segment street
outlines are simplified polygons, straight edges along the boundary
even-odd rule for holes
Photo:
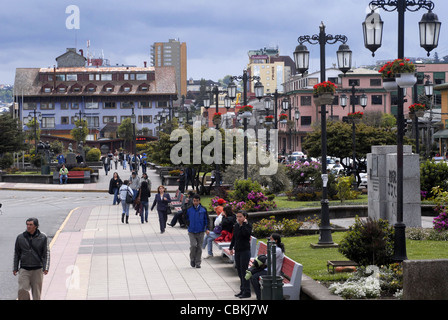
[[[17,297],[17,277],[13,276],[12,272],[14,248],[15,240],[18,234],[24,232],[26,228],[26,219],[30,217],[35,217],[39,219],[39,229],[47,235],[50,242],[71,210],[81,206],[112,204],[112,199],[110,195],[106,193],[88,192],[56,192],[34,191],[14,191],[2,190],[0,198],[0,203],[2,203],[0,218],[0,258],[0,300],[15,300]]]

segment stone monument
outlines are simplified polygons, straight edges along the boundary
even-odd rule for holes
[[[392,146],[372,146],[372,153],[367,154],[368,192],[368,216],[374,219],[381,219],[388,220],[391,225],[395,224],[397,220],[397,146]],[[412,153],[412,147],[409,145],[403,145],[403,223],[408,227],[421,227],[421,206],[420,183],[420,171],[419,156]]]

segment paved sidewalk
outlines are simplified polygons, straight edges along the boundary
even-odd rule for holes
[[[111,206],[89,207],[79,208],[72,211],[53,240],[51,250],[51,272],[44,278],[43,295],[42,300],[76,300],[103,299],[108,300],[169,299],[187,300],[237,299],[233,295],[239,291],[239,280],[233,265],[229,263],[214,250],[216,256],[210,259],[203,259],[200,270],[189,265],[189,242],[186,228],[168,226],[164,234],[160,233],[158,220],[156,212],[150,212],[148,223],[141,224],[139,216],[135,216],[135,211],[131,210],[129,224],[122,224],[121,219],[121,205]],[[256,299],[254,294],[251,299]]]

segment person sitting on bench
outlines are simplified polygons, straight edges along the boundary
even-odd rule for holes
[[[59,169],[60,180],[60,184],[64,183],[62,181],[64,178],[65,180],[65,184],[67,184],[68,176],[68,170],[65,166],[65,164],[62,164],[62,166],[60,170]]]

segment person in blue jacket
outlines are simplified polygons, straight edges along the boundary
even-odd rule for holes
[[[201,268],[202,248],[205,233],[209,228],[209,219],[207,211],[200,203],[200,196],[197,194],[195,194],[192,199],[192,203],[186,211],[185,219],[188,226],[188,233],[190,241],[190,263],[191,267]]]
[[[157,190],[158,191],[156,195],[155,196],[154,201],[152,205],[151,210],[152,211],[157,204],[157,209],[159,220],[161,234],[162,233],[166,232],[165,231],[167,220],[167,211],[169,207],[169,204],[171,201],[170,195],[166,192],[166,188],[164,186],[160,185]]]

